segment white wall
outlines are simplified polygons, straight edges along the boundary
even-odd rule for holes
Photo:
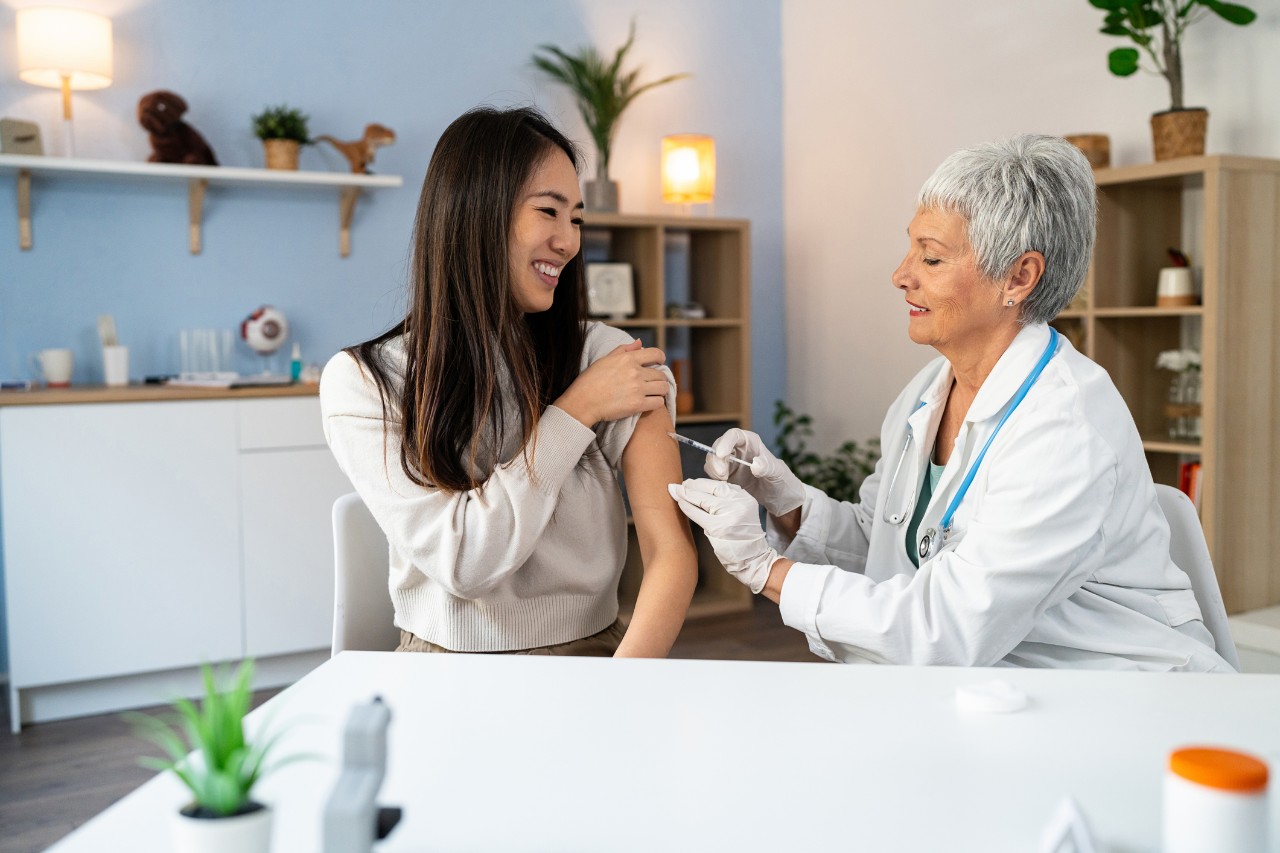
[[[876,435],[887,406],[914,372],[936,353],[907,340],[904,304],[889,277],[906,250],[905,231],[919,186],[945,156],[960,147],[1021,132],[1109,134],[1114,166],[1152,160],[1148,115],[1168,107],[1167,85],[1153,74],[1120,79],[1106,71],[1106,54],[1123,42],[1097,33],[1104,15],[1085,0],[903,0],[887,3],[834,0],[783,0],[783,116],[789,403],[814,415],[818,447]],[[1186,104],[1210,109],[1207,152],[1280,158],[1280,1],[1245,0],[1260,16],[1250,27],[1238,28],[1212,17],[1194,26],[1184,41]]]

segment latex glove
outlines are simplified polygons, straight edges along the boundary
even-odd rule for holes
[[[715,453],[707,455],[704,470],[711,478],[735,484],[746,490],[774,517],[780,517],[804,504],[805,493],[802,483],[781,460],[771,453],[756,433],[735,428],[727,431],[711,445]],[[730,455],[752,463],[749,468],[729,460]]]
[[[753,497],[737,485],[708,479],[689,479],[680,484],[669,484],[668,490],[686,516],[702,528],[717,557],[727,570],[754,593],[758,593],[764,588],[774,562],[779,559],[779,553],[769,546],[759,520],[759,506]]]

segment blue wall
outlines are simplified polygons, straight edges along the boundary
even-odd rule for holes
[[[590,151],[589,139],[567,93],[533,74],[527,62],[537,44],[618,46],[634,14],[639,35],[630,60],[645,67],[644,79],[686,70],[693,78],[645,93],[623,117],[611,175],[621,183],[623,212],[663,212],[657,181],[659,138],[677,132],[707,132],[718,139],[718,215],[752,220],[754,423],[768,435],[772,400],[783,396],[786,371],[783,308],[780,0],[715,0],[620,3],[615,0],[391,0],[354,4],[346,0],[181,2],[177,0],[60,0],[114,19],[115,78],[110,89],[75,93],[77,155],[87,159],[145,160],[150,147],[134,116],[138,97],[153,89],[171,88],[189,101],[187,120],[207,138],[224,166],[261,166],[261,147],[250,131],[249,117],[266,105],[284,102],[310,113],[312,131],[352,140],[370,120],[395,128],[399,141],[377,153],[375,172],[404,177],[404,188],[363,194],[356,212],[350,258],[337,256],[337,196],[327,191],[212,187],[205,204],[204,253],[187,252],[186,193],[182,184],[37,178],[33,187],[34,250],[18,251],[14,180],[0,180],[0,379],[29,378],[28,354],[45,347],[68,346],[76,352],[75,382],[101,382],[95,318],[110,312],[130,353],[132,377],[178,370],[177,332],[182,328],[235,327],[255,306],[272,303],[288,314],[305,361],[321,364],[337,349],[378,332],[401,316],[410,224],[430,151],[443,128],[462,111],[479,103],[539,105]],[[40,122],[47,154],[61,154],[59,93],[17,81],[13,8],[11,0],[0,5],[0,115]],[[302,169],[346,171],[346,162],[330,147],[320,146],[303,150]],[[242,371],[256,370],[255,357],[238,343]]]

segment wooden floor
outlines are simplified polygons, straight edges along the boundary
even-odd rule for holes
[[[34,853],[46,848],[151,777],[154,772],[137,766],[137,755],[155,754],[154,746],[133,736],[131,726],[115,714],[25,726],[20,735],[9,735],[8,703],[0,712],[0,853]],[[821,662],[808,651],[804,636],[782,624],[776,606],[759,598],[752,612],[699,620],[685,626],[672,653],[672,658]],[[260,703],[279,691],[260,691],[255,698]]]

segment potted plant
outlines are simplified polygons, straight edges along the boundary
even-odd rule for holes
[[[572,92],[596,149],[596,180],[586,182],[586,204],[589,209],[600,211],[618,211],[618,186],[609,177],[610,154],[618,123],[623,112],[637,96],[653,88],[690,76],[684,73],[670,75],[644,84],[637,83],[641,69],[622,71],[622,64],[635,39],[635,23],[633,19],[626,41],[607,62],[592,46],[580,48],[576,54],[570,54],[553,45],[540,45],[532,59],[533,65],[553,80],[562,84]]]
[[[210,666],[202,667],[204,694],[201,705],[182,697],[172,703],[176,713],[157,718],[139,713],[130,714],[140,735],[156,743],[167,753],[168,759],[145,757],[138,760],[141,765],[164,771],[172,770],[191,792],[194,799],[175,814],[173,824],[174,850],[181,853],[266,853],[270,847],[271,809],[251,798],[252,790],[265,771],[265,760],[280,736],[262,737],[252,744],[246,741],[242,724],[251,702],[252,661],[245,660],[231,677],[229,687],[220,687]]]
[[[872,473],[880,456],[879,438],[870,439],[864,447],[852,440],[844,442],[834,453],[825,456],[809,450],[807,446],[813,435],[812,416],[795,412],[781,400],[776,400],[773,421],[778,430],[776,442],[779,449],[778,456],[802,482],[814,486],[836,500],[855,502],[859,501],[859,490],[864,479]]]
[[[1110,71],[1117,76],[1131,76],[1141,67],[1142,52],[1146,54],[1155,69],[1169,84],[1171,103],[1169,110],[1153,114],[1151,121],[1156,161],[1203,154],[1208,114],[1204,108],[1184,108],[1181,46],[1187,28],[1213,13],[1232,24],[1243,26],[1252,22],[1257,15],[1245,6],[1220,0],[1088,0],[1092,5],[1107,12],[1101,33],[1129,39],[1137,46],[1116,48],[1109,53],[1108,62]]]
[[[267,169],[297,170],[300,146],[310,144],[307,115],[296,109],[282,105],[275,107],[268,107],[252,117],[255,135],[263,141]]]

